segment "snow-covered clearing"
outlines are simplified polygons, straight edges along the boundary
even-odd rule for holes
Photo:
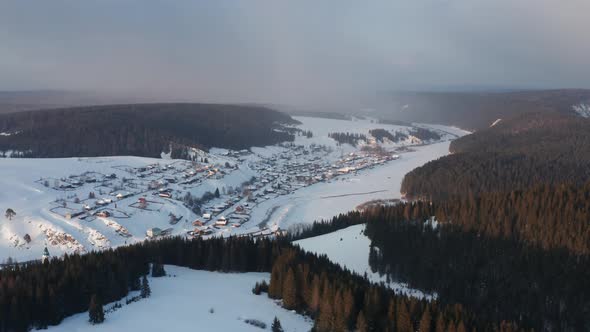
[[[269,281],[270,275],[266,273],[223,273],[203,271],[174,266],[165,266],[167,274],[173,277],[149,278],[152,293],[151,297],[126,305],[123,299],[122,303],[123,307],[107,315],[104,323],[97,325],[88,324],[88,313],[82,313],[67,318],[58,326],[50,327],[48,331],[61,332],[107,331],[111,332],[124,331],[158,332],[163,331],[261,331],[261,329],[245,323],[244,319],[256,319],[266,323],[268,331],[275,316],[279,319],[285,331],[309,331],[314,323],[310,319],[282,308],[264,294],[254,295],[251,290],[255,283],[264,280]],[[108,309],[113,304],[107,304],[103,308]]]
[[[419,290],[408,287],[405,283],[391,282],[387,283],[387,278],[371,270],[369,263],[369,255],[371,240],[363,234],[366,225],[355,225],[347,228],[323,235],[297,241],[293,243],[298,245],[304,250],[321,255],[325,254],[331,261],[361,275],[366,274],[370,281],[378,283],[384,283],[397,292],[407,294],[405,295],[421,298],[431,299],[437,295],[425,294]]]

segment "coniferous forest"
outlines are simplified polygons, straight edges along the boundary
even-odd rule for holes
[[[15,264],[0,270],[0,331],[26,331],[58,324],[67,316],[90,310],[92,322],[105,320],[102,304],[119,300],[135,289],[149,295],[146,277],[150,272],[153,277],[165,275],[164,264],[224,272],[271,272],[270,285],[253,285],[256,295],[266,292],[271,299],[281,299],[283,307],[313,317],[315,331],[581,331],[590,329],[590,290],[587,286],[590,273],[590,183],[581,167],[586,164],[586,120],[554,119],[545,114],[537,118],[521,118],[453,143],[455,153],[411,172],[404,180],[403,187],[409,190],[409,196],[423,199],[343,214],[274,240],[242,238],[195,240],[172,238],[141,243],[86,255],[70,255],[42,263]],[[382,285],[376,285],[322,257],[307,253],[292,245],[290,241],[327,233],[360,223],[367,223],[365,234],[371,239],[369,262],[374,271],[437,296],[436,300],[429,301],[406,297]],[[556,137],[570,137],[569,155],[551,156],[563,145],[554,143]],[[343,133],[337,138],[344,141],[363,139]],[[561,173],[557,174],[550,161],[558,160]],[[488,168],[486,160],[496,163]]]
[[[590,272],[590,260],[585,247],[578,246],[572,231],[556,222],[561,217],[558,206],[566,206],[565,197],[581,197],[574,205],[583,211],[589,203],[581,198],[588,197],[589,189],[542,187],[536,191],[479,197],[475,201],[415,202],[340,215],[329,222],[318,223],[296,236],[307,237],[366,222],[366,233],[373,243],[369,259],[373,269],[387,275],[391,279],[406,282],[413,287],[438,294],[437,300],[429,302],[397,294],[384,286],[371,284],[361,276],[355,275],[322,257],[303,252],[290,244],[290,237],[276,240],[239,238],[200,240],[172,238],[148,242],[85,255],[70,255],[41,264],[16,265],[0,271],[0,331],[25,331],[31,327],[40,328],[57,324],[67,316],[88,310],[97,298],[106,303],[121,299],[140,285],[140,279],[149,273],[161,273],[161,264],[172,264],[191,268],[230,272],[263,271],[272,273],[267,295],[282,300],[284,307],[314,317],[316,331],[501,331],[530,330],[576,331],[588,329],[590,298],[586,285]],[[541,229],[561,240],[556,242],[530,241],[543,238],[534,232],[529,235],[491,231],[506,220],[516,220],[511,229]],[[539,200],[544,194],[547,207],[538,211],[548,218],[531,218],[546,223],[541,225],[527,224],[527,219],[518,214],[527,212],[526,205],[518,205],[520,200]],[[587,224],[581,215],[578,221],[565,218],[573,229],[583,230]],[[505,215],[495,211],[495,206],[510,206]]]
[[[202,240],[187,240],[179,238],[172,238],[159,241],[146,242],[110,250],[80,255],[67,255],[62,259],[55,258],[45,263],[32,263],[24,266],[16,265],[11,268],[3,268],[0,272],[0,331],[27,331],[31,328],[42,328],[60,323],[65,317],[88,310],[92,297],[100,298],[104,304],[115,301],[126,296],[130,290],[137,290],[140,278],[150,273],[150,263],[161,264],[170,264],[197,269],[229,272],[270,271],[273,258],[280,252],[278,244],[262,239],[255,242],[249,239],[241,238]],[[159,273],[157,268],[153,272]]]
[[[402,183],[402,191],[408,198],[429,199],[445,199],[458,196],[475,195],[482,193],[526,189],[542,184],[556,185],[561,183],[582,184],[590,179],[590,120],[581,117],[549,113],[529,113],[509,119],[503,120],[497,125],[460,138],[452,142],[450,148],[452,154],[430,162],[407,173]]]
[[[542,248],[540,244],[531,244],[515,235],[491,235],[468,228],[464,218],[472,218],[468,215],[456,215],[452,222],[442,222],[433,217],[439,208],[435,204],[414,202],[341,215],[328,223],[319,223],[302,234],[312,237],[314,232],[321,234],[351,225],[366,223],[365,234],[372,240],[369,262],[374,271],[387,275],[388,279],[405,282],[413,287],[437,294],[440,306],[460,304],[469,310],[479,322],[511,322],[522,328],[540,331],[582,331],[590,329],[590,290],[587,286],[587,281],[590,276],[590,256],[573,249],[569,250],[563,247]],[[548,232],[553,231],[559,234],[559,225],[547,225]],[[563,245],[571,240],[564,240]]]
[[[195,147],[205,150],[213,146],[225,148],[238,149],[276,144],[285,141],[291,141],[295,138],[283,124],[297,123],[290,116],[262,107],[215,104],[176,104],[143,104],[92,106],[11,113],[0,115],[0,131],[11,135],[0,135],[0,153],[11,151],[13,157],[52,157],[130,155],[160,158],[162,152],[172,152],[174,157],[182,157],[182,153],[178,148]]]
[[[27,331],[32,328],[43,328],[60,323],[65,317],[91,309],[95,310],[99,298],[101,303],[108,303],[125,297],[130,290],[139,290],[141,282],[150,271],[149,267],[152,263],[152,274],[161,269],[160,264],[170,264],[192,268],[229,272],[265,271],[271,273],[271,281],[268,287],[268,297],[282,299],[283,306],[314,318],[316,331],[414,331],[419,328],[423,331],[471,331],[475,329],[482,331],[515,331],[517,324],[504,321],[494,321],[476,316],[466,307],[458,303],[446,304],[436,301],[428,302],[398,294],[383,286],[372,284],[361,276],[355,275],[328,260],[303,251],[283,240],[236,238],[203,240],[189,240],[178,238],[170,238],[84,255],[68,255],[61,259],[55,258],[48,262],[14,266],[0,271],[0,331]],[[98,315],[99,321],[104,319],[102,315]]]

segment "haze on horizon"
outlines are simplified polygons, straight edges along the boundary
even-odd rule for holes
[[[353,1],[179,1],[127,0],[79,1],[57,0],[39,2],[7,0],[0,3],[0,90],[64,89],[90,91],[170,100],[228,102],[258,102],[294,105],[326,105],[365,98],[378,92],[396,90],[442,90],[485,87],[508,88],[590,88],[590,46],[586,35],[590,28],[590,1],[512,0],[477,1],[472,0],[376,1],[367,2]]]

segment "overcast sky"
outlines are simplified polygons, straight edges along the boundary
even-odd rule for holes
[[[226,0],[165,1],[140,0],[50,1],[0,0],[0,90],[37,89],[85,90],[130,93],[168,98],[240,102],[267,102],[291,104],[314,104],[396,89],[447,89],[487,87],[512,88],[590,87],[590,0],[440,0],[336,1]]]

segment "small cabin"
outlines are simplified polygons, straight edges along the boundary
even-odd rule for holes
[[[228,223],[227,219],[223,216],[220,216],[215,223],[216,225],[221,226],[226,226]]]

